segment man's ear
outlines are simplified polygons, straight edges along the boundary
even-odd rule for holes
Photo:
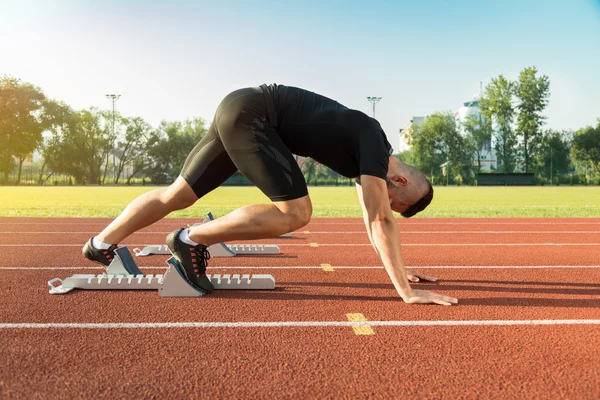
[[[406,186],[408,185],[408,181],[406,177],[398,175],[394,175],[388,178],[393,182],[395,186]]]

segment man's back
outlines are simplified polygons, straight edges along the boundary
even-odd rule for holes
[[[373,175],[385,179],[389,159],[392,149],[379,123],[374,119],[359,111],[350,109],[331,99],[303,89],[280,85],[268,85],[269,93],[273,98],[277,114],[277,130],[284,143],[295,154],[311,157],[344,176],[353,178],[363,174]]]

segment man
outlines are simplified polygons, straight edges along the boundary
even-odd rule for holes
[[[171,212],[191,206],[199,199],[219,186],[237,170],[269,197],[272,203],[251,205],[240,208],[221,218],[189,229],[180,228],[167,236],[167,245],[174,256],[182,265],[190,284],[208,294],[214,289],[206,276],[207,261],[210,257],[206,247],[219,242],[268,238],[299,229],[309,223],[312,213],[312,206],[305,181],[292,153],[311,157],[346,177],[355,178],[365,224],[371,243],[382,261],[399,295],[406,303],[434,303],[446,305],[457,303],[456,299],[426,291],[411,289],[401,255],[399,232],[392,210],[408,218],[427,207],[433,196],[433,189],[423,174],[391,156],[392,149],[379,123],[362,112],[349,109],[333,100],[302,89],[280,85],[261,86],[233,91],[220,104],[208,132],[190,153],[177,180],[169,187],[156,189],[140,196],[127,206],[123,213],[83,247],[84,257],[107,266],[113,258],[116,245],[131,234],[161,219]],[[410,273],[412,280],[418,280],[417,273]]]

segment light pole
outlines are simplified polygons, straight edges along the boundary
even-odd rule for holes
[[[370,103],[371,101],[373,108],[373,118],[375,118],[375,112],[376,104],[383,98],[381,97],[372,97],[368,96],[367,98]]]
[[[553,183],[553,150],[551,146],[550,151],[550,161],[551,165],[550,172],[550,185],[554,184]]]
[[[106,98],[110,100],[112,103],[112,130],[111,128],[113,139],[114,140],[115,131],[114,127],[115,123],[115,109],[116,101],[122,96],[119,94],[105,94]],[[113,150],[113,182],[116,183],[116,171],[115,152],[113,148]]]

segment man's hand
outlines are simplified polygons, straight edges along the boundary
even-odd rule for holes
[[[407,303],[432,303],[446,305],[457,303],[457,299],[422,290],[413,290],[406,275],[412,276],[412,280],[435,280],[435,278],[413,272],[407,274],[401,254],[400,237],[398,227],[391,210],[388,190],[385,180],[374,176],[366,175],[361,175],[361,185],[356,185],[364,216],[363,220],[370,240],[382,262],[395,288],[403,300]]]
[[[410,282],[414,283],[422,281],[435,282],[437,281],[437,277],[425,275],[416,271],[408,270],[406,270],[407,277]]]
[[[458,300],[454,298],[446,296],[425,290],[421,290],[411,289],[411,292],[403,298],[404,302],[411,304],[437,304],[449,306],[453,304],[457,304]]]

